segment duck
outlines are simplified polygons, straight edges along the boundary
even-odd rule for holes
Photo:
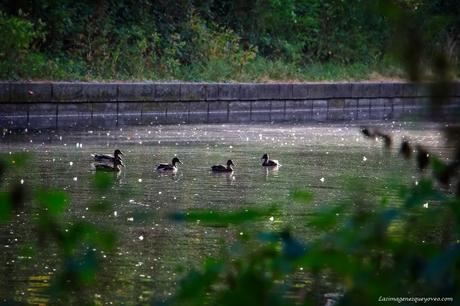
[[[371,138],[375,137],[375,134],[373,130],[367,127],[362,127],[361,129],[361,133],[366,137]]]
[[[114,159],[112,164],[108,163],[94,163],[92,164],[95,170],[98,171],[115,172],[119,172],[121,169],[121,167],[125,167],[121,160],[117,158],[118,159]]]
[[[410,144],[407,140],[403,140],[400,146],[400,148],[399,152],[406,160],[410,159],[410,158],[412,154],[412,148]]]
[[[115,149],[113,155],[105,154],[101,154],[95,153],[90,155],[94,158],[94,161],[104,163],[113,163],[116,159],[121,160],[121,157],[119,156],[124,156],[124,155],[119,149]]]
[[[388,134],[384,133],[379,130],[378,129],[375,133],[376,136],[381,138],[382,139],[384,143],[384,147],[387,149],[391,149],[393,141],[391,136]]]
[[[416,158],[417,162],[417,166],[420,171],[424,171],[428,166],[430,162],[430,155],[428,151],[420,145],[418,145],[416,146],[417,152]]]
[[[211,170],[214,172],[233,172],[233,170],[232,166],[235,166],[232,160],[228,160],[227,162],[227,166],[221,165],[215,165],[211,167]]]
[[[280,164],[278,160],[270,160],[268,154],[266,153],[262,156],[261,160],[263,160],[262,166],[267,167],[275,167],[280,166]]]
[[[159,171],[177,171],[178,168],[177,168],[176,164],[182,164],[182,162],[178,159],[180,158],[174,157],[172,160],[171,164],[166,163],[162,163],[157,166],[156,170]]]

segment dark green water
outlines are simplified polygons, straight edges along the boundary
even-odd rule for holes
[[[364,139],[359,132],[359,126],[331,125],[184,125],[155,127],[129,127],[108,131],[58,132],[13,136],[6,134],[1,138],[0,153],[28,151],[33,153],[33,158],[28,168],[7,178],[6,185],[21,179],[30,186],[51,186],[66,190],[71,198],[71,204],[66,216],[86,219],[114,229],[120,237],[116,253],[107,255],[104,264],[106,274],[101,277],[104,290],[95,293],[95,300],[104,303],[135,303],[168,296],[174,292],[177,279],[186,271],[202,262],[205,257],[218,255],[221,248],[229,245],[240,232],[249,230],[249,225],[224,228],[209,228],[196,224],[182,224],[171,221],[167,216],[172,212],[198,208],[216,211],[234,211],[250,207],[265,207],[276,203],[280,208],[280,214],[254,225],[260,229],[281,229],[289,227],[305,241],[317,235],[305,224],[309,214],[322,207],[348,197],[350,185],[364,183],[366,187],[364,194],[371,198],[378,198],[382,195],[394,196],[387,189],[387,182],[394,179],[417,180],[417,176],[408,175],[404,169],[413,167],[397,157],[397,147],[386,155],[380,142]],[[58,265],[54,254],[44,258],[27,260],[15,252],[33,236],[33,229],[28,228],[23,215],[9,225],[1,225],[0,239],[2,285],[14,288],[18,300],[31,303],[48,302],[43,291]],[[117,177],[111,193],[104,195],[113,205],[109,212],[93,213],[89,208],[93,199],[103,196],[94,192],[89,181],[94,174],[90,169],[91,153],[112,153],[115,148],[120,148],[125,154],[126,167]],[[442,137],[435,126],[406,126],[385,124],[381,127],[393,134],[396,141],[406,136],[431,148],[437,148],[439,154],[444,155]],[[159,174],[154,171],[154,164],[170,161],[176,154],[184,163],[176,174]],[[309,204],[294,203],[289,197],[290,190],[299,187],[314,192],[313,202]],[[214,175],[209,170],[211,165],[226,162],[230,157],[236,164],[234,175]],[[260,158],[263,153],[269,153],[271,158],[279,160],[282,165],[278,170],[262,169]]]

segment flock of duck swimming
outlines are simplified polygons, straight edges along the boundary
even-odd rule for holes
[[[117,172],[121,170],[121,167],[125,166],[122,160],[123,153],[118,149],[116,149],[113,155],[105,154],[97,154],[97,153],[90,155],[94,158],[93,168],[97,171],[106,171]],[[170,163],[161,163],[156,166],[156,170],[160,172],[174,172],[178,170],[177,165],[183,163],[175,156]],[[235,166],[232,160],[228,160],[226,165],[215,165],[211,166],[211,171],[216,172],[232,172],[234,171],[233,167]],[[270,160],[268,154],[264,154],[261,159],[263,161],[261,166],[268,167],[277,167],[282,165],[276,160]]]

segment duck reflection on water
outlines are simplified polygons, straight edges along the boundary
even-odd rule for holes
[[[227,184],[232,185],[236,182],[236,179],[235,174],[233,171],[229,172],[219,172],[211,171],[211,175],[214,177],[219,178],[219,177],[223,179],[224,177],[226,180]]]
[[[168,177],[172,180],[176,182],[180,181],[183,177],[183,173],[180,171],[156,171],[158,177],[164,177],[164,178]]]
[[[265,180],[267,180],[271,177],[278,177],[279,173],[280,166],[278,165],[276,166],[267,167],[263,167],[262,166],[261,171],[264,175],[265,176]]]

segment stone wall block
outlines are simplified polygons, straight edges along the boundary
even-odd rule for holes
[[[10,83],[8,82],[0,82],[0,102],[6,102],[10,101]]]
[[[85,102],[86,100],[83,94],[83,89],[84,83],[68,82],[59,82],[57,83],[53,83],[52,86],[53,97],[53,101],[60,102]]]
[[[380,97],[380,92],[381,90],[380,83],[354,83],[352,84],[351,93],[351,97],[356,98],[376,98]]]
[[[257,87],[257,99],[262,100],[267,99],[265,100],[279,99],[280,95],[280,85],[278,84],[258,84]]]
[[[118,84],[118,101],[123,102],[148,101],[155,101],[155,84],[139,83],[127,83],[125,84]]]
[[[180,90],[181,101],[201,101],[206,100],[207,96],[206,88],[204,84],[197,83],[193,84],[189,84],[188,83],[186,84],[182,84]]]
[[[240,85],[238,84],[219,84],[219,92],[218,97],[219,95],[219,100],[239,100],[240,98]]]
[[[240,87],[240,100],[256,100],[258,97],[258,86],[260,85],[254,84],[241,84]]]
[[[11,83],[10,88],[11,102],[52,102],[52,83],[17,83]]]
[[[103,84],[105,83],[85,83],[82,87],[82,93],[84,101],[93,102],[104,102],[117,101],[117,95],[118,91],[117,84],[111,83]]]
[[[292,94],[293,98],[298,99],[305,99],[309,98],[309,90],[310,86],[307,84],[293,84],[292,90]]]
[[[165,83],[161,84],[155,84],[155,100],[158,101],[180,101],[181,95],[180,89],[181,85],[182,84],[176,83]]]

